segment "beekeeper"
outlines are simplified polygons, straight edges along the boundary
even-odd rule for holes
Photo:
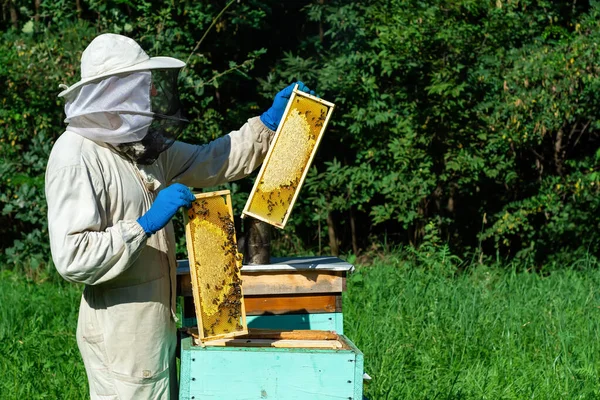
[[[184,63],[171,57],[149,57],[133,39],[114,34],[104,34],[95,38],[81,56],[81,80],[59,93],[66,101],[65,107],[67,128],[55,143],[49,158],[46,174],[46,193],[52,257],[59,273],[69,281],[86,284],[81,301],[76,338],[86,368],[91,399],[175,399],[177,395],[176,363],[175,286],[176,273],[175,240],[171,219],[180,207],[189,207],[194,198],[188,186],[197,188],[215,185],[242,178],[259,166],[265,156],[292,90],[291,86],[278,93],[272,107],[259,117],[249,119],[241,128],[206,145],[198,146],[175,141],[187,122],[182,116],[177,89],[177,76]],[[309,90],[300,83],[302,90]]]

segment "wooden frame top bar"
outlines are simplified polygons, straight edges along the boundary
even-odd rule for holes
[[[333,256],[313,256],[309,257],[297,257],[275,258],[271,258],[271,264],[265,265],[245,265],[241,268],[242,273],[265,272],[286,272],[311,270],[332,271],[338,271],[352,273],[355,269],[353,265]],[[189,260],[177,260],[177,275],[184,275],[189,273]]]

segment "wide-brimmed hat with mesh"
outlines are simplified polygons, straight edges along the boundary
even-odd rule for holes
[[[57,97],[63,97],[84,85],[110,76],[145,70],[162,69],[178,69],[186,66],[183,61],[170,57],[149,57],[134,40],[125,36],[114,34],[102,34],[95,38],[82,53],[81,62],[81,80],[70,87],[63,85],[59,86],[64,89]]]

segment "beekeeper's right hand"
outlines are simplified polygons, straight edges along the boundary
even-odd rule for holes
[[[147,212],[137,220],[148,236],[153,234],[164,227],[168,223],[178,210],[179,208],[184,206],[189,208],[195,199],[195,197],[188,187],[179,183],[175,183],[160,191],[157,196],[155,201]]]

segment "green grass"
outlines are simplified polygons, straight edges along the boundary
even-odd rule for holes
[[[366,386],[365,393],[370,399],[600,399],[600,270],[579,271],[562,270],[545,277],[535,274],[483,268],[451,278],[401,263],[396,265],[362,268],[350,279],[348,291],[344,299],[345,333],[365,354],[365,369],[374,380]]]
[[[351,278],[344,298],[345,332],[365,354],[365,369],[374,379],[364,390],[369,399],[600,399],[600,271],[592,269],[582,271],[566,270],[554,272],[548,276],[481,267],[455,277],[441,271],[434,272],[399,261],[391,260],[376,266],[360,268]],[[87,382],[75,340],[75,328],[81,287],[51,283],[33,283],[6,272],[0,274],[0,399],[87,399]]]
[[[11,399],[88,399],[87,379],[76,343],[75,332],[81,287],[48,283],[32,283],[10,272],[0,271],[0,400]]]

